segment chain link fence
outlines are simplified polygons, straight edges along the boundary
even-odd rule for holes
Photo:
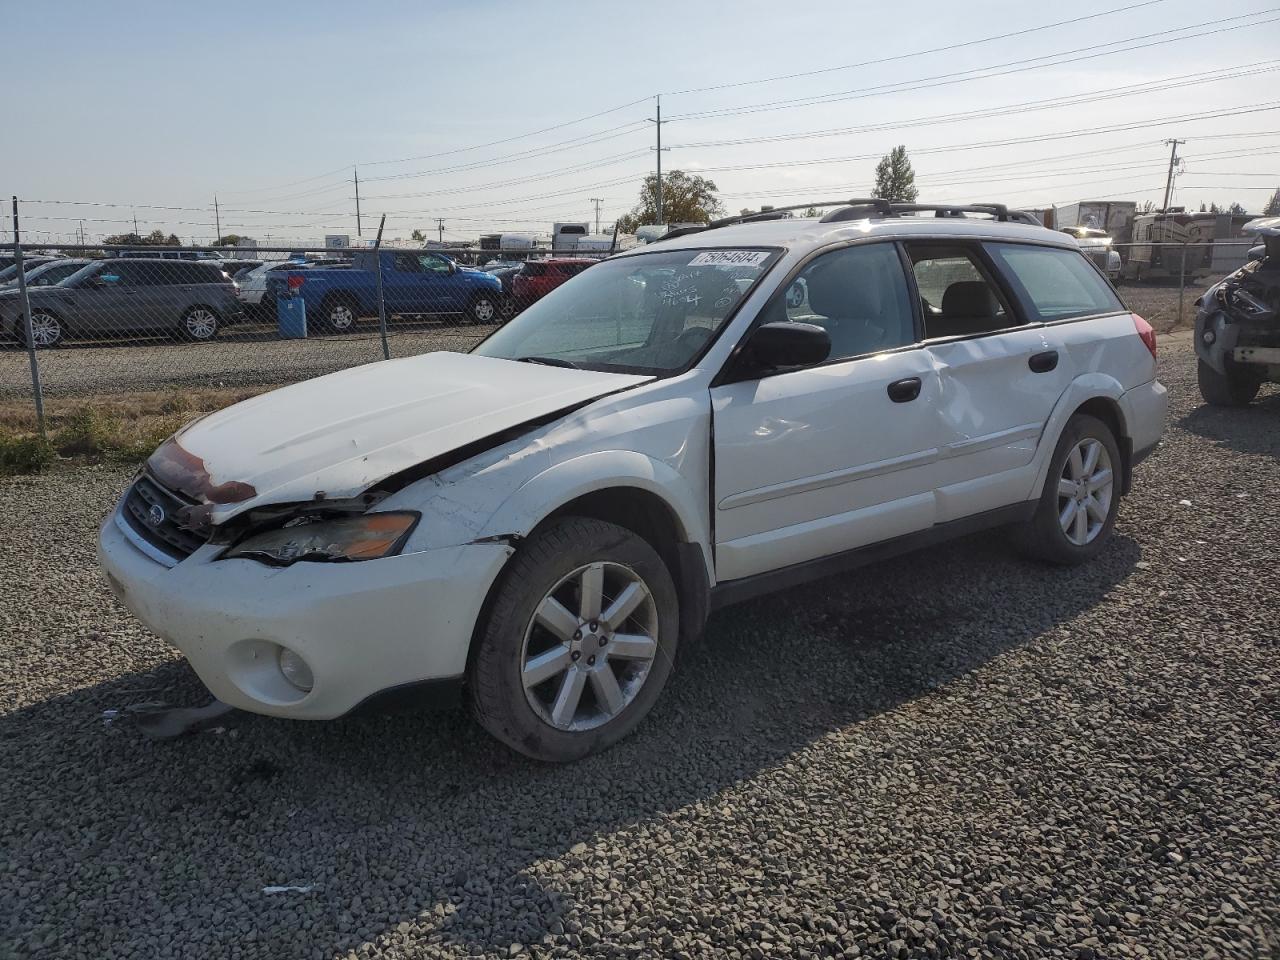
[[[9,245],[0,252],[0,402],[35,398],[37,379],[46,398],[91,398],[154,391],[267,387],[295,382],[360,364],[442,350],[465,351],[547,292],[597,261],[546,249],[530,260],[528,251],[440,249],[298,247],[257,249],[252,260],[212,248]]]
[[[444,249],[288,247],[255,249],[253,259],[212,248],[8,245],[0,250],[0,403],[38,403],[40,390],[52,402],[202,390],[253,391],[306,379],[360,364],[440,350],[465,351],[530,304],[596,261],[567,251]],[[1249,241],[1083,245],[1086,253],[1112,278],[1128,305],[1163,332],[1192,321],[1194,300],[1208,283],[1246,263]],[[29,336],[23,303],[30,302]]]

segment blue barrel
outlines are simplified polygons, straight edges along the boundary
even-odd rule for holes
[[[284,339],[307,338],[307,327],[305,307],[305,301],[300,297],[281,296],[277,298],[277,313],[279,336]]]

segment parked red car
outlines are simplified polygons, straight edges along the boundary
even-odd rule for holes
[[[585,258],[550,258],[552,259],[526,261],[520,270],[512,279],[512,292],[518,308],[523,309],[572,277],[586,269],[598,261]]]

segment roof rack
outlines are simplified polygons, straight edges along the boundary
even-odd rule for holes
[[[985,214],[1000,222],[1040,223],[1032,214],[1018,210],[1010,211],[1006,205],[997,203],[952,204],[930,204],[893,202],[880,198],[854,198],[845,200],[807,203],[776,207],[769,210],[721,218],[707,224],[677,228],[669,231],[658,239],[665,240],[736,224],[783,219],[789,212],[814,207],[837,207],[819,220],[822,224],[862,219],[899,217],[905,214],[931,212],[938,218],[962,218],[971,213]]]

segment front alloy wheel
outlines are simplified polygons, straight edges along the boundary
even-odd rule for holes
[[[542,761],[565,762],[601,750],[630,733],[653,706],[672,670],[679,632],[679,599],[671,574],[656,549],[632,530],[593,518],[568,516],[555,520],[523,542],[494,589],[477,634],[467,678],[469,699],[476,718],[491,734],[518,751]]]
[[[32,345],[37,348],[48,348],[53,347],[60,343],[63,338],[63,331],[60,321],[56,315],[43,310],[37,310],[32,312],[30,319]],[[19,340],[25,340],[25,332],[20,318],[18,324]]]
[[[528,703],[543,721],[560,730],[591,730],[617,717],[635,698],[644,685],[658,649],[658,619],[653,597],[642,579],[630,568],[617,563],[595,562],[576,568],[548,591],[530,619],[524,637],[522,681]]]
[[[489,324],[494,323],[498,315],[499,309],[493,298],[483,294],[476,297],[471,304],[469,313],[473,322],[481,324]]]

